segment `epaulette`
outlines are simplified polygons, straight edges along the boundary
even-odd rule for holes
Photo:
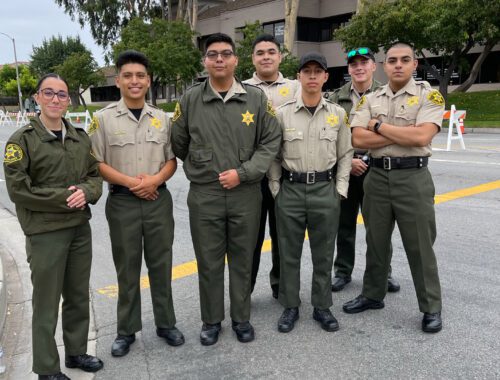
[[[422,86],[426,89],[432,89],[432,87],[429,82],[425,81],[415,81],[415,84],[421,86]]]
[[[196,82],[194,83],[186,89],[186,92],[193,88],[194,88],[201,85],[204,82]],[[205,79],[208,80],[208,79],[209,78]]]
[[[324,97],[324,100],[331,104],[337,104],[334,102],[330,99],[328,98],[330,97]]]
[[[296,98],[292,99],[284,103],[276,108],[276,109],[280,109],[285,107],[286,106],[296,103],[296,99],[294,99]]]
[[[94,116],[97,113],[101,113],[108,110],[115,109],[119,103],[115,102],[108,105],[101,109],[94,112]]]
[[[152,108],[157,110],[161,110],[159,107],[150,103],[147,103],[148,106]]]

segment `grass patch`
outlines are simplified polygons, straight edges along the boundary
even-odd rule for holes
[[[449,109],[453,103],[457,109],[467,111],[465,122],[465,127],[500,127],[500,91],[483,91],[481,92],[449,93],[446,105],[446,109]]]

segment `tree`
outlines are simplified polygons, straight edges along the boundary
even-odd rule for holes
[[[188,25],[181,21],[169,21],[155,18],[150,23],[138,18],[130,21],[128,25],[121,31],[121,40],[113,48],[113,53],[115,57],[124,50],[133,49],[143,52],[150,59],[152,83],[152,102],[156,105],[156,90],[161,85],[175,85],[179,88],[183,84],[189,83],[202,69],[200,51],[192,44],[194,34]]]
[[[64,78],[68,83],[73,106],[75,107],[80,105],[81,93],[87,89],[90,85],[98,85],[103,79],[102,75],[98,73],[98,66],[91,53],[81,41],[79,37],[67,37],[65,41],[61,36],[53,37],[49,40],[44,39],[40,47],[34,47],[31,57],[31,66],[35,73],[40,77],[49,72],[56,72]]]
[[[426,71],[432,74],[439,82],[439,88],[445,99],[448,92],[448,87],[453,71],[459,68],[466,55],[474,46],[479,45],[485,48],[476,63],[480,64],[489,53],[491,49],[500,39],[500,2],[496,0],[400,0],[392,1],[377,0],[373,1],[365,1],[358,14],[353,17],[348,25],[339,29],[335,34],[335,38],[339,39],[347,49],[362,46],[367,46],[377,51],[381,46],[386,48],[395,41],[403,41],[413,45],[420,60],[420,65]],[[428,59],[428,52],[442,56],[445,68],[441,70],[433,66]],[[475,64],[466,82],[472,84],[476,78],[479,67]]]
[[[0,71],[0,93],[6,96],[18,96],[18,91],[16,73],[15,67],[12,67],[8,65],[4,65]],[[37,82],[37,79],[28,66],[24,65],[19,65],[18,69],[21,89],[22,94],[26,97],[30,97],[35,91]]]
[[[97,86],[105,81],[105,77],[99,69],[97,63],[88,51],[82,54],[78,53],[71,54],[62,64],[55,67],[55,72],[65,79],[68,83],[70,91],[69,91],[73,106],[75,107],[79,105],[81,101],[86,109],[87,107],[82,95],[90,86]]]
[[[263,27],[258,20],[254,24],[247,24],[241,30],[244,39],[237,41],[236,53],[238,57],[238,65],[236,69],[236,76],[243,80],[251,78],[255,70],[252,61],[252,44],[256,37],[264,33]],[[281,50],[282,56],[282,61],[280,65],[280,70],[285,77],[291,77],[295,78],[298,66],[298,59],[294,56],[286,49],[282,46]]]
[[[285,20],[284,41],[284,45],[287,50],[292,51],[293,49],[293,42],[294,42],[297,19],[299,4],[299,0],[285,0]]]
[[[34,72],[40,77],[48,73],[55,71],[55,67],[61,64],[73,53],[83,54],[89,51],[88,50],[78,37],[68,37],[64,40],[60,35],[56,37],[52,36],[49,40],[45,39],[42,41],[42,45],[38,47],[34,46],[31,56],[31,63],[30,65]]]

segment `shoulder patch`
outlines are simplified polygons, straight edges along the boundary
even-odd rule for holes
[[[177,102],[175,107],[174,114],[171,121],[176,122],[182,114],[180,104],[181,103]]]
[[[355,111],[358,111],[361,107],[366,101],[366,96],[362,96],[360,100],[359,101],[356,106]]]
[[[441,106],[445,104],[444,98],[443,97],[438,90],[433,90],[428,93],[427,98],[428,100],[437,105]]]
[[[92,119],[91,123],[88,129],[87,133],[90,137],[99,127],[99,122],[97,116],[94,115]]]
[[[271,116],[276,117],[276,112],[273,106],[271,101],[269,99],[267,102],[267,108],[266,112],[271,115]]]
[[[5,150],[4,161],[6,164],[10,164],[14,162],[20,161],[24,156],[24,154],[22,148],[17,144],[15,144],[11,143],[6,146]]]
[[[344,113],[344,122],[348,128],[349,127],[350,127],[349,121],[349,117],[348,117],[347,113]]]

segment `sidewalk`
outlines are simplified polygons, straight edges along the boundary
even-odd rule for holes
[[[0,220],[2,228],[0,230],[0,252],[3,269],[0,273],[0,324],[1,342],[4,352],[4,363],[7,367],[3,378],[29,380],[39,378],[31,370],[32,365],[31,320],[32,311],[31,300],[32,289],[31,285],[29,264],[27,263],[25,251],[25,238],[16,217],[2,207],[0,213]],[[74,380],[89,380],[94,378],[94,374],[90,374],[79,370],[67,369],[64,365],[64,350],[60,318],[59,319],[56,336],[61,363],[61,370]],[[96,350],[96,333],[94,325],[93,310],[91,305],[91,314],[88,348],[88,354],[95,355]],[[5,323],[1,331],[1,322],[5,317]]]

